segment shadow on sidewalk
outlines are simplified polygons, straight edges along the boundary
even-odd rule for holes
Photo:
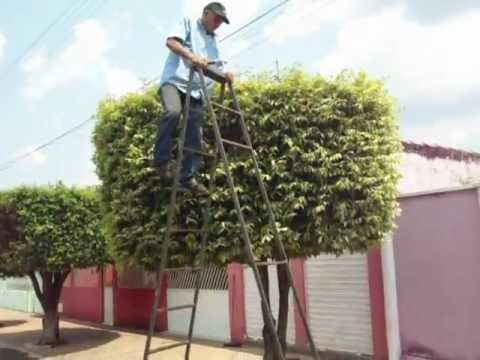
[[[27,322],[28,321],[22,320],[1,320],[0,323],[0,328],[3,328],[8,327],[21,325]]]
[[[6,348],[1,348],[0,346],[0,359],[11,360],[34,360],[36,359],[29,356],[29,355],[23,352],[14,349]]]
[[[67,343],[55,347],[41,346],[35,346],[41,335],[41,330],[4,333],[1,336],[2,342],[12,345],[22,347],[27,347],[34,352],[44,356],[49,356],[69,354],[87,350],[103,345],[117,339],[120,335],[112,331],[87,328],[60,328],[60,334],[61,340]]]

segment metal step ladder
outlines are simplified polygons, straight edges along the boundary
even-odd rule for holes
[[[178,149],[175,174],[170,196],[170,203],[167,216],[167,228],[162,245],[161,259],[156,275],[157,283],[143,359],[148,360],[149,355],[185,345],[185,360],[190,359],[193,332],[198,302],[202,271],[205,266],[205,253],[208,235],[207,231],[210,220],[211,197],[207,197],[203,213],[203,223],[201,229],[181,229],[174,226],[177,198],[180,182],[180,171],[184,151],[188,151],[212,158],[208,189],[209,194],[213,193],[215,182],[214,176],[219,156],[223,164],[231,195],[241,227],[244,251],[248,264],[253,272],[260,296],[263,312],[267,315],[265,319],[267,328],[274,342],[276,359],[285,360],[272,313],[265,290],[257,267],[283,264],[288,265],[289,261],[277,228],[270,201],[263,181],[254,149],[232,84],[226,80],[224,74],[211,67],[204,70],[193,67],[190,72],[184,110],[180,126],[181,130],[178,140]],[[248,152],[253,162],[259,187],[268,212],[269,222],[273,230],[277,257],[274,261],[260,262],[255,259],[252,246],[238,196],[235,189],[224,144],[242,149]],[[195,72],[198,74],[207,109],[211,118],[215,139],[215,150],[211,153],[190,149],[184,146],[186,132],[186,120],[190,111],[191,91]],[[151,350],[151,340],[154,333],[158,312],[175,311],[184,309],[191,309],[188,337],[186,341],[167,345]],[[164,274],[173,271],[196,271],[195,289],[193,303],[167,308],[159,308],[160,296]],[[201,245],[197,267],[167,269],[168,250],[172,235],[176,233],[201,233]],[[229,140],[222,137],[215,112],[215,108],[225,111],[238,119],[241,128],[243,143]],[[288,282],[293,294],[296,305],[306,331],[312,356],[315,360],[319,359],[312,335],[296,289],[293,282],[293,276],[289,266],[286,265]],[[205,76],[221,84],[220,98],[219,102],[214,102],[208,95]],[[233,103],[233,108],[222,106],[227,86]]]

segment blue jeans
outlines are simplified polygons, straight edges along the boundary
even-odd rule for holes
[[[185,103],[186,95],[180,91],[173,85],[169,84],[165,84],[159,90],[161,100],[165,110],[162,120],[159,126],[157,137],[154,149],[154,162],[155,166],[161,166],[167,164],[171,157],[171,152],[173,144],[173,140]],[[202,100],[191,98],[189,112],[187,122],[186,136],[184,146],[199,151],[201,150],[202,136],[202,127],[204,108]],[[201,156],[190,151],[184,151],[180,178],[180,182],[183,186],[193,179],[202,162]]]

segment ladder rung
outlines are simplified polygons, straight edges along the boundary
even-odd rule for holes
[[[230,108],[216,102],[212,102],[212,106],[213,105],[224,110],[235,114],[239,116],[243,115],[242,114],[240,111]]]
[[[202,270],[202,268],[200,267],[177,267],[175,268],[166,268],[165,267],[164,272],[182,272],[180,271],[189,272],[197,272]]]
[[[206,152],[193,149],[188,147],[184,147],[184,151],[190,152],[201,155],[207,157],[212,157],[213,159],[214,155],[213,154]]]
[[[190,190],[186,189],[179,185],[177,188],[177,193],[188,193],[189,191]],[[170,186],[163,188],[169,191],[173,191],[174,188]]]
[[[150,350],[148,354],[150,355],[163,351],[168,350],[179,347],[188,345],[189,343],[188,341],[184,341],[178,343],[166,345],[155,349],[154,350]]]
[[[174,233],[202,233],[205,231],[202,229],[192,229],[181,228],[177,229],[172,229],[171,232]]]
[[[212,79],[213,80],[223,84],[227,82],[227,80],[224,73],[212,66],[208,66],[207,68],[203,70],[205,76],[206,76]]]
[[[187,194],[191,193],[191,189],[189,188],[184,187],[179,184],[176,191],[178,192],[176,193]],[[173,191],[174,187],[170,186],[166,186],[166,187],[162,189],[164,189],[168,191]],[[205,197],[205,198],[209,196],[210,195],[206,194],[204,195],[200,195],[200,197]]]
[[[288,264],[288,260],[280,260],[276,261],[272,261],[260,262],[256,262],[254,263],[258,266],[270,266],[277,265]],[[246,267],[249,267],[249,265],[247,264],[243,265]]]
[[[192,308],[196,305],[193,304],[187,304],[185,305],[184,305],[169,307],[160,308],[156,311],[160,312],[175,311]]]
[[[221,141],[225,143],[230,145],[235,146],[246,149],[251,151],[253,150],[252,147],[251,147],[247,145],[236,142],[230,140],[224,139],[222,137]]]

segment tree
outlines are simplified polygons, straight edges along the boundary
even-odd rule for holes
[[[98,197],[94,189],[84,189],[68,188],[61,184],[53,186],[35,187],[22,187],[0,192],[0,204],[2,208],[0,219],[5,219],[0,226],[0,243],[2,247],[0,254],[0,276],[27,276],[31,279],[34,290],[44,312],[43,331],[39,343],[54,345],[59,343],[58,305],[64,281],[73,268],[83,268],[104,265],[108,260],[104,237],[101,231],[100,224],[101,215],[99,209]]]
[[[0,254],[6,252],[9,248],[11,243],[16,241],[19,235],[18,228],[18,224],[16,212],[12,209],[4,206],[0,206]],[[3,274],[0,270],[0,277],[13,276],[14,274],[13,269],[8,270],[4,266]]]
[[[15,212],[11,209],[0,207],[0,254],[4,252],[8,249],[10,242],[16,240],[18,235],[17,230],[17,221]],[[3,273],[0,270],[0,278],[14,275],[14,273],[5,269]],[[0,323],[0,327],[2,327],[2,323]]]
[[[385,234],[392,230],[394,217],[397,213],[397,165],[401,149],[394,103],[380,81],[370,79],[364,74],[344,73],[333,79],[326,79],[318,75],[308,75],[298,70],[286,71],[280,82],[272,74],[262,74],[237,84],[237,92],[250,131],[286,250],[290,257],[309,257],[324,253],[362,252],[382,241]],[[94,159],[102,182],[101,193],[107,216],[109,240],[116,258],[120,261],[132,263],[151,269],[158,263],[168,204],[168,189],[149,167],[156,128],[162,109],[155,91],[151,90],[144,94],[131,94],[121,99],[107,99],[100,103],[94,137],[96,151]],[[276,254],[266,212],[254,175],[252,161],[239,151],[229,151],[231,170],[237,180],[237,188],[257,259],[275,258]],[[243,260],[240,231],[222,167],[218,165],[216,173],[216,191],[211,195],[213,202],[213,216],[207,255],[210,262],[221,264]],[[198,250],[199,240],[193,235],[174,238],[169,258],[173,266],[191,263]],[[288,289],[285,282],[285,266],[279,266],[280,308],[278,319],[278,332],[285,350],[288,304]],[[197,199],[185,197],[179,205],[182,225],[194,227],[201,225],[201,205]],[[238,125],[233,119],[221,118],[224,137],[240,140]],[[273,359],[271,341],[264,331],[265,359]],[[213,144],[212,130],[205,128],[207,143]],[[262,279],[267,286],[269,274],[262,268]],[[206,183],[208,176],[206,167],[200,178]],[[159,203],[158,209],[154,205],[154,197]]]

